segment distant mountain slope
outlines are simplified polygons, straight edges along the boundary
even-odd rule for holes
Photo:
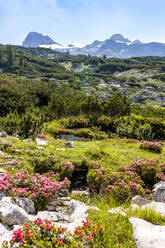
[[[139,40],[131,41],[127,38],[124,37],[120,34],[115,34],[109,39],[104,40],[106,41],[99,41],[97,40],[92,43],[82,47],[72,46],[63,47],[56,43],[52,44],[43,44],[38,46],[40,46],[62,52],[68,52],[72,55],[84,54],[85,55],[98,56],[103,57],[101,56],[106,55],[108,57],[127,58],[131,57],[150,56],[165,56],[165,44],[157,42],[143,43]]]
[[[60,45],[59,44],[52,40],[49,36],[45,36],[39,33],[35,32],[30,32],[27,36],[23,42],[23,46],[25,47],[29,47],[36,48],[40,46],[41,45],[49,45],[56,44]]]
[[[32,55],[35,54],[32,50],[39,48],[25,48],[9,46],[10,45],[4,46],[0,45],[0,73],[10,73],[25,77],[29,79],[31,78],[41,80],[41,79],[46,80],[48,80],[54,78],[58,80],[68,80],[72,81],[73,77],[73,73],[69,72],[61,65],[55,61],[51,60],[45,59],[40,56],[38,51],[36,51],[37,56]],[[25,52],[31,49],[32,51],[31,54],[27,52]],[[43,53],[44,55],[44,50]]]

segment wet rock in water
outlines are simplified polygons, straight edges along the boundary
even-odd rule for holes
[[[15,225],[24,224],[25,222],[29,220],[28,215],[25,210],[18,206],[12,203],[11,197],[4,197],[0,202],[0,221],[4,224],[6,224],[10,226]]]
[[[22,197],[19,197],[15,198],[15,200],[16,204],[26,211],[28,214],[35,214],[36,211],[35,210],[34,202],[30,199],[28,198]]]
[[[155,201],[162,202],[164,202],[165,204],[165,182],[163,181],[160,182],[154,185],[152,192],[153,197]]]
[[[132,223],[133,227],[133,233],[137,248],[164,248],[165,246],[165,226],[162,226],[154,225],[144,220],[137,218],[131,218],[128,220]]]

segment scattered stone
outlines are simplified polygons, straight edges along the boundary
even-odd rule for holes
[[[6,233],[8,231],[3,224],[0,223],[0,237]]]
[[[28,139],[21,140],[25,143],[31,143],[32,141],[32,139],[30,138]]]
[[[147,205],[145,204],[151,203],[151,201],[144,198],[138,195],[137,195],[133,197],[132,200],[132,204],[136,204],[142,206],[143,205]]]
[[[0,201],[5,197],[6,197],[8,196],[4,193],[6,192],[0,192]]]
[[[70,194],[68,189],[61,189],[59,192],[59,196],[61,197],[65,196],[69,196]]]
[[[74,144],[74,142],[68,142],[64,144],[66,145],[65,146],[69,148],[72,148]]]
[[[25,210],[24,210],[20,207],[12,203],[11,197],[4,197],[0,202],[0,221],[4,224],[6,224],[10,226],[14,225],[18,225],[23,224],[27,221],[29,220],[28,215]]]
[[[12,159],[10,158],[15,158],[15,156],[11,155],[7,155],[3,157],[6,159],[10,159],[8,158]]]
[[[0,167],[0,174],[2,174],[6,172],[3,168]]]
[[[42,140],[38,138],[36,138],[36,142],[38,146],[48,145],[47,144],[48,142],[44,140]]]
[[[35,214],[36,211],[35,210],[34,202],[30,199],[28,198],[22,197],[19,197],[15,198],[15,201],[17,204],[19,206],[23,209],[29,214]]]
[[[89,192],[84,190],[84,191],[77,190],[73,190],[71,193],[71,195],[75,195],[76,196],[77,195],[82,196],[89,197]]]
[[[120,207],[116,207],[118,208],[114,208],[107,211],[110,213],[115,214],[120,214],[124,216],[126,216],[126,213],[121,210]]]
[[[58,207],[59,201],[57,197],[56,199],[51,202],[50,203],[46,205],[46,210],[49,211],[56,211],[57,205]]]
[[[133,227],[133,233],[137,248],[164,248],[165,246],[165,226],[162,226],[154,225],[144,220],[137,218],[131,218],[128,220],[132,223]]]
[[[0,155],[3,156],[6,154],[2,151],[0,151]]]
[[[38,147],[39,150],[45,150],[45,148],[43,147]]]
[[[4,137],[2,138],[7,137],[7,133],[5,131],[1,131],[3,132],[0,132],[0,137]]]
[[[154,198],[155,201],[161,202],[165,202],[165,182],[163,181],[160,182],[154,185],[152,192],[152,194]]]

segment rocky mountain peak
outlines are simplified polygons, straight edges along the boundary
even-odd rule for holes
[[[41,45],[49,45],[56,44],[60,45],[53,40],[47,35],[45,36],[39,33],[35,32],[30,32],[25,39],[23,43],[23,46],[28,47],[39,47]]]
[[[111,36],[113,37],[109,38],[114,41],[128,42],[129,42],[131,41],[127,38],[126,38],[120,34],[115,34]]]

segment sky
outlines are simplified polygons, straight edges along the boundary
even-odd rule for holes
[[[84,44],[88,44],[96,40],[104,40],[110,38],[113,34],[120,33],[132,40],[139,39],[144,42],[156,41],[165,43],[165,0],[0,0],[0,44],[17,44],[21,45],[23,41],[29,32],[34,31],[47,35],[57,42],[64,45],[76,43]]]

